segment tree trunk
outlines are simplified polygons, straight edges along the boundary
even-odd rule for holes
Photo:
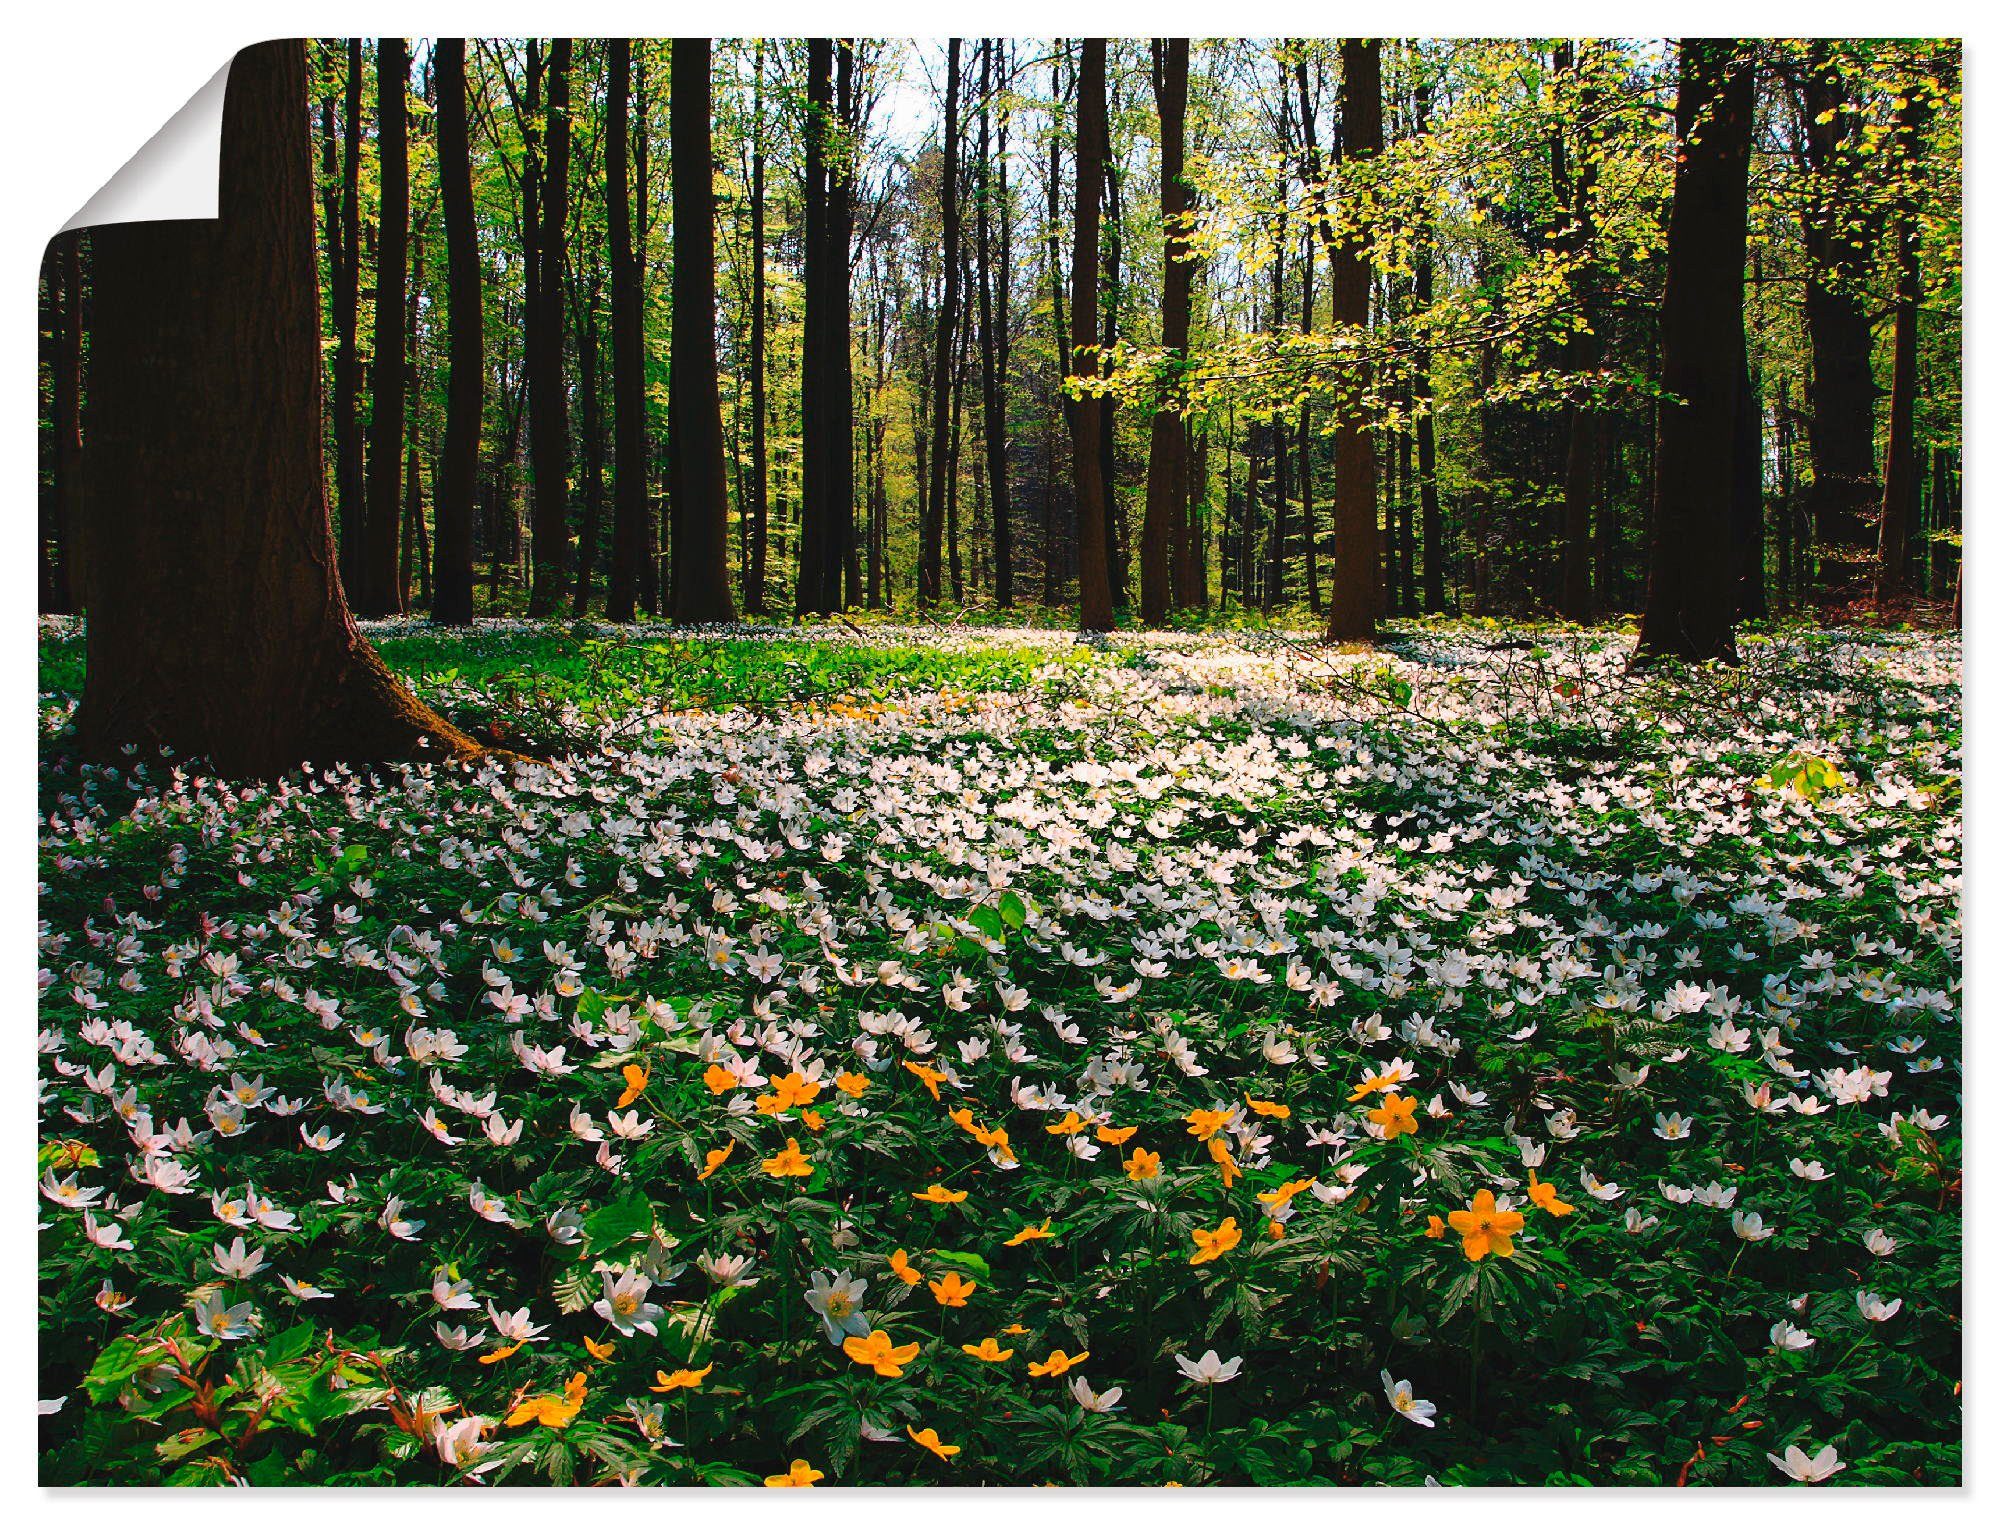
[[[1108,137],[1105,90],[1106,40],[1101,38],[1084,38],[1077,82],[1076,177],[1071,293],[1069,374],[1097,376],[1100,364],[1091,351],[1098,342],[1099,213]],[[1106,539],[1106,486],[1100,445],[1105,413],[1099,400],[1087,392],[1081,397],[1064,396],[1072,444],[1072,467],[1076,496],[1081,630],[1108,631],[1114,624]]]
[[[437,151],[447,257],[449,371],[446,426],[434,505],[436,536],[434,621],[448,625],[468,625],[473,617],[473,531],[484,395],[484,347],[481,275],[470,170],[464,38],[444,38],[435,44],[433,64],[437,97]]]
[[[355,628],[340,590],[321,455],[321,346],[304,45],[296,40],[258,44],[236,55],[223,108],[218,220],[124,223],[93,229],[93,361],[85,509],[91,548],[85,691],[76,722],[84,754],[108,759],[127,742],[205,756],[226,776],[273,776],[301,763],[474,756],[479,746],[410,697]]]
[[[670,84],[674,250],[670,392],[670,489],[672,524],[672,618],[682,624],[730,622],[736,617],[728,579],[728,507],[715,330],[716,284],[710,44],[707,38],[678,38],[673,41]]]
[[[1754,114],[1754,53],[1737,39],[1681,39],[1676,131],[1679,146],[1667,238],[1665,290],[1660,313],[1661,380],[1671,400],[1660,408],[1655,457],[1649,578],[1638,652],[1641,659],[1733,660],[1736,589],[1731,552],[1732,452],[1722,444],[1732,437],[1743,362],[1743,281],[1747,226],[1747,183]]]
[[[935,330],[929,454],[929,475],[920,541],[918,607],[931,607],[942,598],[943,539],[950,456],[948,437],[959,286],[959,214],[957,180],[960,39],[948,40],[941,197],[943,283]]]
[[[766,613],[765,585],[768,547],[769,476],[767,438],[767,300],[763,81],[764,75],[764,45],[760,38],[755,44],[751,144],[751,278],[750,379],[749,395],[751,444],[748,503],[743,505],[748,549],[744,574],[744,614],[757,619]]]
[[[373,333],[372,405],[368,445],[367,508],[353,607],[364,617],[400,613],[397,572],[407,377],[401,354],[406,295],[409,216],[407,121],[408,50],[402,38],[381,38],[377,43],[378,131],[380,210]]]
[[[1374,641],[1382,599],[1380,533],[1377,521],[1375,443],[1367,424],[1365,376],[1349,377],[1338,400],[1334,448],[1334,568],[1327,635],[1330,641]],[[1380,39],[1342,39],[1339,97],[1342,160],[1355,161],[1378,157],[1382,150]],[[1368,320],[1371,274],[1367,234],[1357,227],[1336,238],[1322,221],[1331,274],[1330,312],[1334,323],[1362,335]]]
[[[1914,186],[1909,186],[1899,199],[1896,230],[1897,285],[1895,298],[1890,413],[1883,482],[1874,592],[1877,606],[1892,606],[1908,600],[1911,527],[1916,515],[1920,469],[1915,437],[1915,402],[1917,386],[1917,328],[1922,289],[1919,249],[1920,226]],[[1920,174],[1919,149],[1928,103],[1920,85],[1907,83],[1895,120],[1895,144],[1905,178]]]
[[[564,605],[570,574],[568,483],[570,442],[565,363],[564,307],[571,144],[569,89],[574,40],[560,37],[551,40],[543,82],[546,104],[546,123],[534,257],[539,270],[527,315],[530,456],[533,480],[533,565],[529,609],[531,617],[548,618]]]
[[[1006,332],[1009,296],[1003,251],[997,293],[995,275],[992,130],[993,56],[998,40],[989,38],[981,43],[981,90],[978,151],[977,254],[982,402],[982,432],[992,520],[996,603],[1003,608],[1012,606],[1011,534],[1007,472],[1007,418],[1005,400]],[[1004,251],[1006,213],[1004,168],[1005,122],[1003,114],[1000,133],[1002,163],[999,213]]]
[[[51,241],[44,259],[45,284],[49,287],[50,323],[51,424],[54,436],[51,458],[51,489],[42,536],[48,574],[42,588],[42,612],[67,614],[78,608],[87,581],[79,554],[83,482],[83,443],[80,425],[83,396],[83,344],[84,322],[81,249],[82,231],[64,232]]]
[[[1152,81],[1160,128],[1161,215],[1166,251],[1162,276],[1161,346],[1170,361],[1185,360],[1191,326],[1193,263],[1185,235],[1191,231],[1192,197],[1185,175],[1185,135],[1190,49],[1187,38],[1168,38],[1152,42]],[[1186,421],[1177,392],[1169,390],[1152,418],[1145,512],[1141,538],[1140,617],[1147,626],[1164,623],[1173,602],[1173,581],[1169,564],[1172,523],[1186,502]]]
[[[853,491],[853,426],[849,275],[851,174],[847,136],[836,96],[833,39],[813,38],[807,41],[807,92],[805,236],[805,327],[801,383],[803,488],[795,608],[799,614],[831,614],[843,607],[843,575],[852,537]],[[843,70],[851,78],[851,54],[844,55]]]
[[[335,499],[339,516],[339,558],[344,583],[358,590],[362,579],[361,557],[366,515],[363,438],[360,415],[359,302],[360,238],[360,170],[364,104],[364,59],[362,39],[348,40],[343,129],[339,258],[332,268],[336,346],[334,364]]]
[[[1763,419],[1758,377],[1748,365],[1747,345],[1739,372],[1732,438],[1732,522],[1736,584],[1736,615],[1739,620],[1763,619],[1769,611],[1765,575],[1765,514],[1763,496]]]
[[[606,613],[615,622],[633,618],[645,555],[649,470],[646,449],[642,271],[633,246],[628,156],[631,68],[631,40],[618,37],[609,41],[606,141],[607,217],[609,223],[614,431],[613,448],[614,500],[612,560]]]
[[[580,618],[587,612],[601,535],[605,460],[601,350],[597,319],[602,296],[599,272],[593,268],[587,288],[575,293],[576,301],[572,316],[577,348],[577,396],[582,449],[581,495],[582,508],[569,602],[572,615]],[[607,607],[606,619],[615,619]],[[629,599],[625,619],[630,619]]]

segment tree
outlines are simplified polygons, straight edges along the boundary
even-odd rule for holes
[[[474,553],[473,533],[484,400],[485,361],[482,286],[472,189],[466,91],[466,46],[464,38],[444,38],[437,41],[433,53],[437,109],[437,152],[447,256],[449,374],[446,421],[435,503],[434,621],[448,625],[468,625],[473,617]]]
[[[614,429],[614,500],[612,556],[605,616],[612,621],[629,621],[634,615],[645,552],[645,523],[648,512],[644,401],[643,305],[641,269],[633,247],[628,143],[631,84],[631,40],[610,39],[605,133],[606,211],[609,228]]]
[[[1377,520],[1375,443],[1368,426],[1365,376],[1350,375],[1338,401],[1334,442],[1334,566],[1327,638],[1332,641],[1373,641],[1382,600],[1380,534]],[[1382,153],[1380,40],[1341,39],[1340,119],[1342,163],[1364,165]],[[1336,235],[1328,222],[1321,221],[1331,274],[1330,312],[1335,324],[1358,336],[1367,326],[1372,275],[1366,229],[1356,217]]]
[[[401,341],[404,327],[410,211],[407,144],[407,98],[409,54],[403,38],[382,38],[377,41],[378,135],[380,201],[371,377],[372,404],[368,442],[366,513],[353,597],[356,610],[366,617],[400,613],[397,554],[401,514],[407,371]]]
[[[363,437],[360,418],[361,365],[359,356],[360,174],[364,103],[364,56],[361,38],[348,40],[343,123],[339,229],[332,265],[335,331],[333,432],[335,444],[335,485],[340,527],[339,559],[343,578],[349,587],[358,587],[366,511]]]
[[[803,469],[800,548],[795,603],[797,613],[831,614],[843,607],[843,571],[852,536],[853,494],[853,422],[849,264],[852,143],[836,103],[833,39],[813,38],[807,42],[807,111],[805,153],[805,345],[801,383]]]
[[[676,38],[672,45],[669,82],[674,246],[670,390],[671,616],[678,624],[732,622],[736,615],[728,581],[727,484],[715,333],[716,293],[714,169],[711,130],[713,112],[710,41],[705,38]]]
[[[1874,592],[1877,605],[1892,605],[1908,598],[1911,537],[1917,515],[1920,465],[1915,435],[1918,315],[1923,293],[1917,178],[1922,134],[1930,111],[1931,78],[1906,80],[1894,114],[1893,141],[1898,168],[1899,195],[1895,216],[1896,277],[1889,427],[1885,457]]]
[[[119,224],[92,230],[93,353],[84,506],[90,583],[84,694],[76,721],[84,754],[107,758],[128,742],[205,756],[226,776],[273,776],[304,761],[360,763],[417,756],[473,757],[479,746],[404,691],[355,627],[338,579],[321,450],[320,326],[304,44],[294,40],[258,44],[239,53],[228,76],[222,121],[218,219]]]
[[[72,613],[81,583],[76,555],[82,481],[82,440],[80,430],[84,321],[81,249],[84,235],[78,230],[58,234],[45,250],[43,282],[48,309],[45,325],[50,347],[50,421],[53,437],[49,463],[49,493],[42,507],[39,606],[43,613]]]
[[[574,40],[555,37],[550,44],[543,87],[546,93],[546,130],[534,255],[540,266],[527,317],[530,444],[534,491],[534,559],[529,611],[533,617],[547,617],[561,608],[569,580],[568,474],[570,445],[567,390],[564,373],[565,335],[563,296],[566,273],[571,133],[569,89]]]
[[[994,60],[999,41],[988,37],[981,42],[981,54],[977,210],[977,250],[983,429],[987,485],[990,498],[996,605],[1005,609],[1013,604],[1011,510],[1007,451],[1008,437],[1006,389],[1010,295],[1006,161],[1007,116],[1004,107],[999,113],[999,167],[997,197],[993,183],[992,121],[996,86]],[[996,280],[994,235],[997,222],[999,244]]]
[[[1754,119],[1754,51],[1740,39],[1681,39],[1675,129],[1679,147],[1667,233],[1665,290],[1660,313],[1661,386],[1668,395],[1660,410],[1654,472],[1649,582],[1637,654],[1640,659],[1733,660],[1737,590],[1732,549],[1732,439],[1743,364],[1743,280],[1748,218],[1748,170]]]
[[[1077,80],[1076,175],[1068,373],[1073,380],[1064,400],[1072,443],[1072,470],[1076,498],[1081,630],[1110,630],[1114,624],[1106,529],[1106,487],[1101,454],[1101,431],[1105,416],[1101,401],[1081,378],[1097,376],[1099,248],[1099,221],[1108,135],[1105,81],[1106,40],[1101,38],[1083,39]]]
[[[1579,48],[1590,45],[1562,42],[1555,49],[1557,75],[1583,80],[1575,92],[1581,123],[1573,138],[1560,122],[1552,136],[1552,179],[1556,188],[1559,227],[1555,242],[1577,265],[1571,281],[1579,312],[1587,326],[1594,296],[1583,259],[1594,235],[1594,198],[1597,168],[1589,124],[1593,115],[1588,60],[1579,58]],[[1558,611],[1564,619],[1582,624],[1592,616],[1591,541],[1599,448],[1597,411],[1588,397],[1572,401],[1566,409],[1567,439],[1563,485],[1561,574]],[[1563,345],[1566,367],[1573,372],[1595,365],[1597,357],[1593,336],[1585,326],[1568,335]]]
[[[768,545],[769,473],[767,430],[767,331],[768,309],[766,257],[765,185],[764,42],[759,38],[754,45],[753,107],[750,148],[751,232],[751,296],[749,401],[751,437],[749,501],[741,507],[748,546],[743,573],[745,615],[754,618],[764,616]]]
[[[1185,175],[1185,144],[1190,46],[1187,38],[1156,39],[1152,45],[1152,81],[1160,127],[1160,185],[1162,225],[1166,242],[1161,301],[1162,349],[1171,360],[1185,359],[1191,323],[1194,264],[1186,235],[1191,231],[1192,197]],[[1187,424],[1167,380],[1163,381],[1163,398],[1152,420],[1145,509],[1141,541],[1140,618],[1148,626],[1163,623],[1171,605],[1173,589],[1169,559],[1172,523],[1187,498]]]
[[[929,478],[921,536],[918,596],[919,608],[936,604],[942,596],[942,545],[946,498],[951,486],[949,443],[960,270],[960,210],[958,202],[960,39],[953,37],[947,45],[940,204],[942,227],[942,293],[935,326],[929,449]]]

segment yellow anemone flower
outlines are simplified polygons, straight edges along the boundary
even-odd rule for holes
[[[1041,1362],[1031,1362],[1028,1369],[1031,1376],[1048,1376],[1059,1377],[1088,1360],[1089,1351],[1083,1351],[1071,1356],[1059,1348],[1054,1350]]]
[[[1575,1211],[1574,1205],[1558,1200],[1554,1183],[1543,1183],[1538,1180],[1535,1171],[1531,1169],[1529,1175],[1528,1197],[1534,1205],[1556,1217],[1565,1216]]]
[[[499,1348],[478,1357],[479,1364],[494,1364],[507,1359],[520,1350],[523,1342],[516,1342]]]
[[[796,1139],[788,1139],[783,1149],[776,1155],[761,1162],[761,1169],[767,1174],[777,1178],[796,1177],[809,1177],[815,1168],[800,1150]]]
[[[914,1442],[946,1461],[960,1452],[961,1446],[942,1444],[935,1428],[930,1427],[920,1430],[906,1426],[906,1431]]]
[[[1227,1190],[1232,1187],[1240,1172],[1229,1149],[1227,1140],[1219,1136],[1210,1138],[1207,1145],[1210,1156],[1220,1169],[1223,1188]]]
[[[1044,1126],[1047,1132],[1056,1136],[1069,1136],[1083,1132],[1087,1125],[1081,1115],[1072,1110],[1068,1112],[1060,1122]]]
[[[549,1395],[540,1395],[517,1404],[506,1417],[506,1426],[513,1427],[537,1421],[547,1428],[563,1429],[580,1413],[587,1386],[587,1372],[579,1371],[569,1379],[560,1398]]]
[[[967,1192],[950,1190],[939,1183],[934,1183],[923,1190],[911,1193],[914,1199],[941,1205],[957,1204],[966,1200]]]
[[[1046,1219],[1040,1226],[1024,1226],[1013,1236],[1004,1242],[1006,1247],[1015,1247],[1033,1240],[1053,1238],[1053,1234],[1051,1226],[1052,1220]]]
[[[1002,1349],[994,1337],[988,1336],[976,1344],[962,1344],[960,1348],[967,1354],[985,1362],[1000,1363],[1011,1359],[1016,1352],[1013,1348]]]
[[[680,1369],[670,1373],[656,1369],[656,1382],[649,1390],[660,1393],[668,1393],[681,1390],[692,1390],[700,1387],[704,1378],[713,1370],[713,1362],[697,1370]]]
[[[735,1073],[718,1064],[711,1063],[704,1073],[703,1078],[705,1084],[713,1094],[719,1096],[738,1086],[740,1082]]]
[[[1186,1114],[1185,1120],[1188,1124],[1188,1133],[1197,1140],[1205,1142],[1227,1123],[1230,1114],[1226,1111],[1197,1108]]]
[[[764,1483],[765,1487],[810,1487],[826,1475],[801,1459],[794,1459],[786,1473],[765,1476]]]
[[[627,1107],[648,1088],[649,1077],[646,1071],[636,1064],[626,1064],[621,1071],[626,1086],[615,1105],[620,1108]]]
[[[977,1287],[977,1283],[963,1279],[953,1270],[947,1273],[942,1280],[929,1283],[930,1289],[939,1305],[949,1307],[964,1307],[970,1295]]]
[[[896,1347],[887,1331],[877,1328],[866,1337],[848,1336],[841,1347],[857,1364],[868,1366],[881,1376],[895,1378],[903,1376],[903,1368],[921,1351],[918,1342]]]
[[[1417,1131],[1418,1125],[1416,1118],[1417,1100],[1413,1097],[1390,1093],[1384,1099],[1382,1107],[1367,1112],[1367,1120],[1381,1127],[1385,1140],[1392,1140],[1400,1135]]]
[[[1249,1097],[1246,1092],[1245,1100],[1252,1111],[1259,1115],[1282,1120],[1290,1119],[1291,1111],[1288,1105],[1279,1103],[1259,1100]]]
[[[908,1285],[915,1286],[922,1278],[921,1273],[910,1263],[907,1251],[899,1247],[891,1256],[889,1262],[889,1269]]]
[[[1159,1174],[1161,1156],[1156,1152],[1141,1147],[1135,1149],[1130,1157],[1124,1164],[1125,1173],[1134,1181],[1150,1179]]]
[[[732,1140],[721,1148],[706,1151],[704,1166],[697,1176],[697,1180],[707,1180],[731,1157],[736,1146],[736,1141]]]
[[[1137,1126],[1116,1127],[1106,1124],[1099,1127],[1096,1131],[1096,1136],[1099,1141],[1111,1147],[1120,1147],[1130,1140],[1137,1132]]]
[[[868,1076],[842,1071],[835,1076],[835,1085],[842,1093],[853,1099],[859,1099],[872,1084]]]
[[[1198,1249],[1189,1262],[1197,1265],[1214,1261],[1240,1243],[1241,1234],[1234,1216],[1225,1218],[1214,1230],[1195,1229],[1191,1232]]]
[[[1524,1227],[1525,1219],[1519,1212],[1500,1210],[1492,1191],[1483,1188],[1475,1196],[1468,1208],[1448,1214],[1448,1225],[1462,1236],[1462,1247],[1468,1260],[1476,1261],[1491,1253],[1502,1258],[1512,1257],[1514,1250],[1511,1237]]]
[[[1281,1206],[1287,1203],[1295,1196],[1310,1188],[1317,1178],[1307,1177],[1289,1181],[1272,1190],[1257,1193],[1257,1201],[1273,1206]]]
[[[902,1066],[922,1082],[934,1100],[941,1099],[939,1085],[945,1078],[942,1073],[928,1066],[912,1061],[905,1060]]]
[[[605,1342],[601,1343],[585,1334],[583,1341],[588,1352],[595,1358],[599,1360],[608,1360],[616,1353],[616,1342]]]

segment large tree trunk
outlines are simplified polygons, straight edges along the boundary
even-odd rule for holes
[[[1557,610],[1563,619],[1582,624],[1592,618],[1591,547],[1599,421],[1593,401],[1585,397],[1572,401],[1566,411],[1567,439],[1563,486],[1561,580]],[[1564,224],[1559,235],[1562,250],[1580,266],[1569,277],[1572,294],[1586,329],[1593,309],[1593,285],[1583,264],[1595,233],[1594,195],[1597,167],[1591,151],[1591,133],[1587,126],[1572,144],[1559,127],[1552,137],[1552,175]],[[1574,373],[1596,365],[1598,349],[1591,334],[1579,328],[1563,344],[1565,368]],[[1579,74],[1577,43],[1558,43],[1555,54],[1558,74]],[[1586,85],[1577,104],[1587,118],[1593,105]]]
[[[83,485],[81,420],[84,322],[80,230],[59,234],[49,245],[44,258],[44,278],[49,304],[50,377],[52,390],[50,416],[54,438],[50,458],[51,483],[41,534],[46,573],[41,585],[41,610],[46,613],[72,613],[85,583],[77,554]]]
[[[851,172],[835,92],[833,39],[808,39],[805,236],[805,322],[802,376],[802,487],[800,548],[794,609],[801,614],[830,614],[843,607],[843,574],[852,536],[853,489],[852,386],[848,257]],[[850,57],[843,57],[844,71],[851,71]]]
[[[929,475],[920,539],[918,594],[919,609],[938,603],[942,595],[943,537],[950,459],[948,444],[959,287],[959,214],[957,180],[960,39],[948,40],[941,193],[943,285],[934,338],[929,450]]]
[[[1000,181],[998,202],[994,200],[992,143],[993,56],[999,40],[988,37],[981,45],[981,88],[978,162],[977,242],[982,400],[982,432],[991,505],[996,603],[1003,608],[1012,606],[1011,529],[1007,464],[1006,355],[1009,292],[1006,262],[1005,115],[1000,121]],[[997,284],[993,235],[996,213],[999,221],[1000,247]]]
[[[473,756],[479,747],[408,695],[357,631],[341,594],[322,464],[320,326],[304,44],[296,40],[258,44],[238,54],[228,77],[221,136],[218,220],[117,224],[93,230],[92,370],[85,511],[91,554],[85,690],[76,721],[85,754],[109,758],[125,743],[169,746],[182,755],[204,755],[227,776],[274,776],[300,763]]]
[[[606,131],[607,218],[609,223],[614,431],[614,503],[612,557],[606,611],[609,620],[627,621],[633,618],[644,558],[649,479],[645,440],[642,272],[633,247],[628,155],[631,68],[631,40],[618,37],[609,41],[609,71]]]
[[[464,38],[439,39],[433,54],[437,97],[437,152],[447,251],[449,371],[446,424],[434,507],[436,530],[434,621],[449,625],[468,625],[473,617],[474,552],[473,532],[484,396],[484,356],[481,275],[470,171]]]
[[[748,503],[741,506],[748,548],[743,572],[745,616],[753,619],[766,613],[765,584],[768,548],[769,479],[767,437],[767,302],[763,80],[764,74],[764,43],[756,41],[751,144],[751,252],[750,405],[751,453]]]
[[[1154,40],[1152,80],[1160,127],[1161,214],[1167,253],[1162,275],[1161,344],[1164,355],[1177,362],[1185,357],[1191,324],[1193,264],[1187,241],[1193,199],[1185,177],[1185,134],[1190,51],[1188,38]],[[1173,523],[1186,501],[1187,442],[1185,417],[1178,396],[1169,392],[1152,418],[1145,512],[1141,537],[1140,618],[1147,625],[1163,624],[1174,601],[1170,562]]]
[[[534,491],[532,579],[529,610],[532,617],[548,617],[562,608],[570,576],[568,482],[570,445],[565,363],[564,302],[571,145],[569,90],[574,40],[560,37],[551,40],[545,78],[546,124],[535,253],[540,267],[527,318],[530,449]]]
[[[670,381],[671,614],[681,624],[728,622],[736,617],[728,579],[728,500],[715,333],[716,286],[710,42],[705,38],[676,38],[672,45],[670,84],[674,250],[672,301],[672,358]]]
[[[408,49],[402,38],[381,38],[377,43],[378,135],[380,210],[373,333],[372,404],[368,445],[367,508],[353,607],[365,617],[400,613],[397,573],[407,376],[401,350],[406,294],[409,221],[407,126]]]
[[[335,330],[333,434],[335,443],[335,496],[339,517],[339,554],[342,577],[349,586],[359,588],[366,512],[363,439],[360,415],[361,366],[359,357],[360,173],[364,104],[364,56],[361,38],[349,38],[345,84],[338,259],[332,270]]]
[[[1739,620],[1763,619],[1769,610],[1765,573],[1766,538],[1763,484],[1763,418],[1758,375],[1749,368],[1746,344],[1738,376],[1738,388],[1731,441],[1732,461],[1732,509],[1733,561],[1736,583],[1736,615]]]
[[[1814,477],[1807,500],[1818,550],[1822,595],[1839,601],[1859,591],[1872,547],[1866,518],[1880,497],[1875,458],[1873,339],[1864,286],[1873,264],[1877,231],[1872,218],[1857,210],[1850,191],[1866,162],[1861,120],[1832,41],[1815,42],[1801,92],[1807,161],[1814,180],[1802,215],[1806,255],[1805,315],[1812,356],[1808,439]]]
[[[1382,604],[1382,582],[1375,443],[1367,425],[1365,377],[1357,374],[1346,379],[1339,397],[1334,442],[1334,567],[1327,636],[1331,641],[1373,641]],[[1380,40],[1343,38],[1341,44],[1340,118],[1342,159],[1349,162],[1378,157],[1382,150]],[[1329,247],[1332,320],[1360,337],[1368,322],[1371,270],[1366,230],[1351,227],[1336,238],[1323,222],[1323,236]]]
[[[1108,135],[1106,111],[1106,40],[1101,38],[1084,38],[1077,82],[1076,176],[1071,294],[1069,374],[1097,376],[1100,366],[1091,351],[1098,342],[1099,217]],[[1072,465],[1076,498],[1081,630],[1107,631],[1114,625],[1106,530],[1106,485],[1101,456],[1101,431],[1106,417],[1100,400],[1086,392],[1082,397],[1064,397],[1072,444]]]
[[[1920,227],[1914,187],[1909,185],[1900,197],[1896,222],[1897,284],[1895,302],[1889,429],[1884,470],[1874,592],[1877,605],[1893,605],[1908,599],[1911,535],[1916,516],[1920,473],[1914,414],[1917,383],[1917,325],[1922,292],[1919,246]],[[1895,121],[1896,147],[1904,177],[1920,174],[1918,154],[1928,103],[1920,86],[1907,85]]]
[[[632,258],[638,284],[634,294],[638,312],[639,343],[637,367],[641,380],[636,416],[640,419],[642,469],[637,493],[641,506],[637,598],[640,609],[649,617],[658,615],[660,607],[659,535],[662,529],[651,488],[659,469],[655,453],[648,444],[653,438],[651,393],[644,381],[649,362],[645,317],[645,278],[649,266],[650,232],[655,203],[649,177],[649,99],[646,80],[646,53],[643,48],[632,60],[634,130],[632,134],[632,164],[636,220]]]
[[[1660,315],[1661,382],[1671,400],[1660,408],[1654,476],[1649,580],[1637,655],[1642,658],[1735,659],[1733,628],[1737,596],[1732,549],[1732,440],[1743,364],[1743,281],[1747,226],[1747,183],[1754,114],[1754,53],[1736,39],[1682,39],[1675,129],[1679,145],[1667,239],[1665,288]]]

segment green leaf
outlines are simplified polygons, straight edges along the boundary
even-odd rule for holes
[[[1027,913],[1025,904],[1019,895],[1012,891],[1003,891],[999,898],[997,910],[999,918],[1009,929],[1018,930],[1024,927]]]

